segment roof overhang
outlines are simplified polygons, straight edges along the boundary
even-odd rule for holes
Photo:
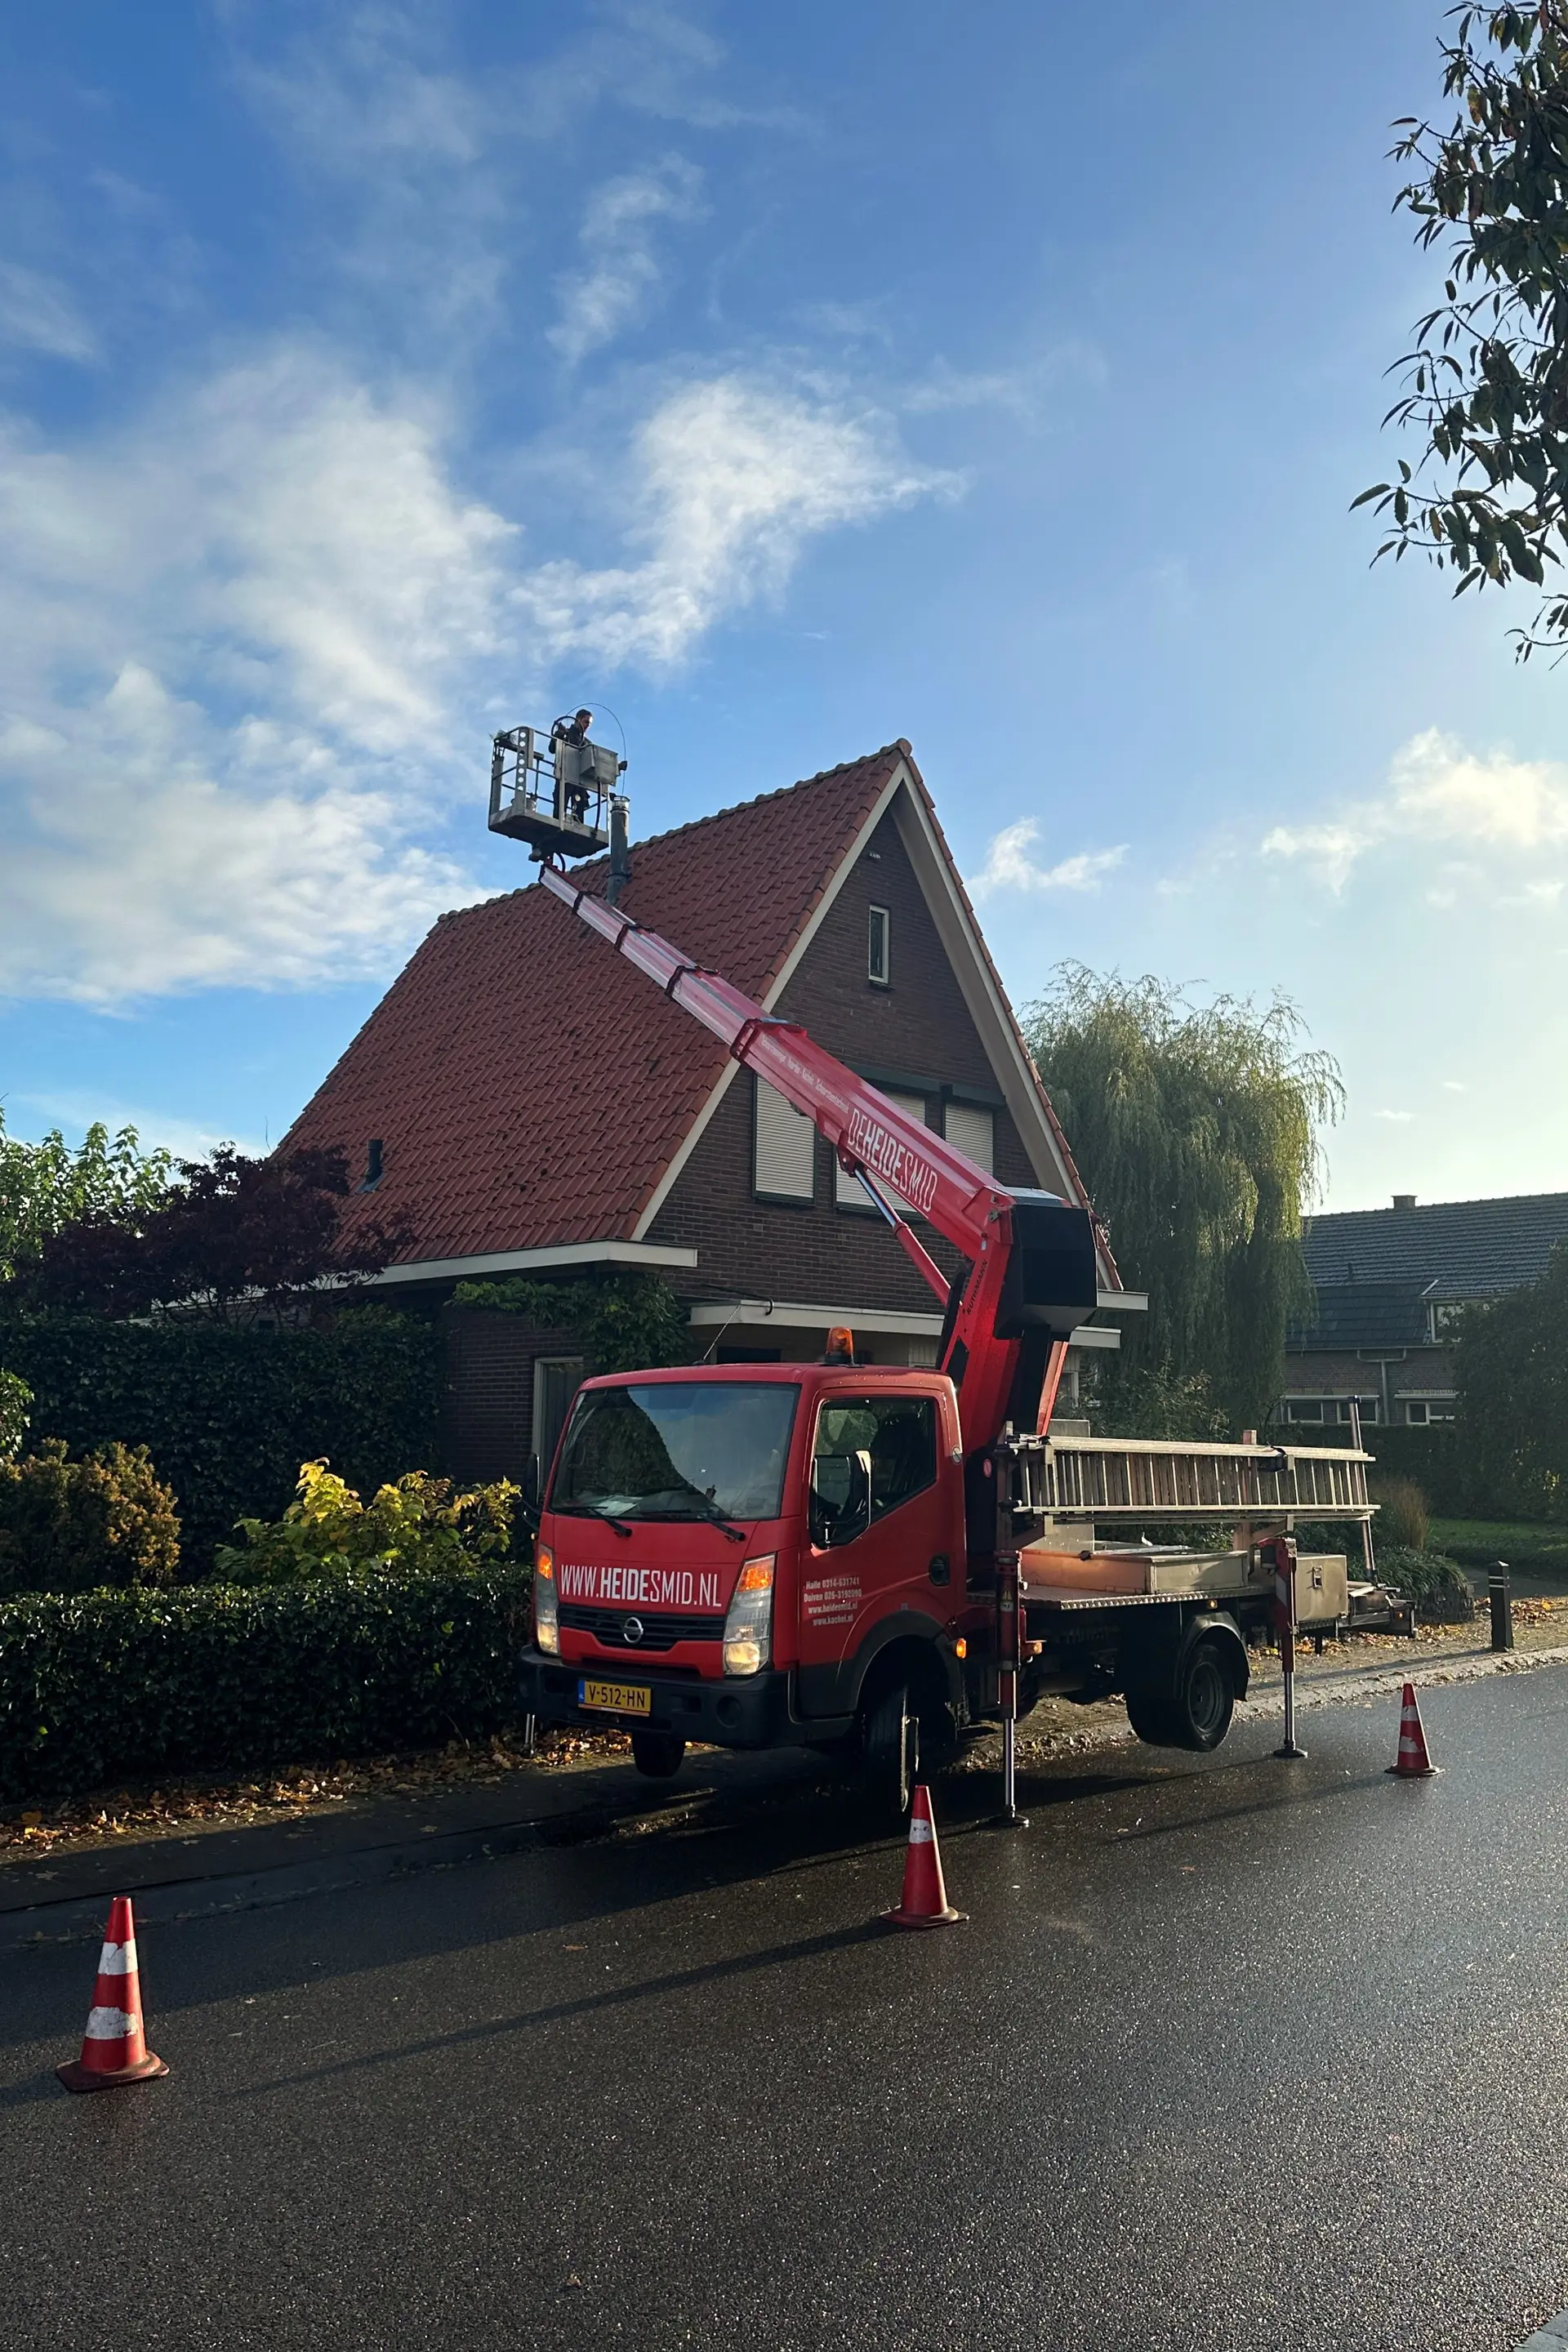
[[[367,1279],[367,1286],[483,1278],[509,1274],[541,1274],[591,1266],[616,1265],[658,1269],[691,1269],[699,1264],[697,1249],[615,1239],[456,1257],[409,1262],[390,1265]]]
[[[857,1307],[849,1305],[760,1299],[731,1301],[701,1301],[690,1307],[689,1321],[694,1328],[765,1327],[826,1330],[840,1323],[873,1335],[939,1339],[944,1319],[938,1314]],[[1119,1349],[1121,1332],[1106,1327],[1082,1326],[1073,1331],[1069,1345],[1095,1349]]]

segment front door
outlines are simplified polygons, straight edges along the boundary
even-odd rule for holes
[[[902,1608],[943,1623],[958,1601],[961,1570],[949,1482],[938,1480],[939,1450],[946,1444],[941,1397],[901,1388],[877,1392],[829,1391],[819,1402],[813,1445],[809,1546],[801,1580],[799,1646],[802,1705],[808,1714],[840,1713],[850,1681],[848,1667],[870,1627]]]

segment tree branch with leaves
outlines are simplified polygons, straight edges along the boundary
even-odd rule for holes
[[[1549,567],[1560,567],[1568,540],[1568,0],[1542,0],[1538,6],[1465,5],[1452,11],[1453,38],[1442,42],[1444,93],[1458,108],[1446,128],[1415,117],[1400,121],[1394,157],[1417,169],[1394,199],[1417,222],[1416,245],[1446,260],[1443,299],[1416,322],[1413,348],[1394,364],[1405,387],[1383,421],[1418,434],[1424,444],[1414,464],[1398,460],[1399,481],[1374,484],[1352,503],[1374,504],[1386,533],[1373,560],[1415,552],[1458,574],[1454,593],[1521,579],[1547,593],[1532,628],[1514,632],[1521,659],[1542,646],[1568,649],[1568,588],[1549,587]]]

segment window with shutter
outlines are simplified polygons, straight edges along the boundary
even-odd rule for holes
[[[848,1175],[836,1160],[836,1202],[842,1207],[871,1209],[857,1178]],[[890,1088],[882,1088],[888,1098],[920,1125],[926,1124],[926,1104],[923,1097],[894,1091]]]
[[[754,1082],[754,1126],[753,1185],[757,1194],[809,1203],[813,1198],[816,1132],[813,1120],[798,1111],[774,1088],[758,1077]]]
[[[946,1138],[957,1149],[988,1173],[994,1172],[994,1114],[991,1108],[949,1101],[946,1107],[945,1126]]]

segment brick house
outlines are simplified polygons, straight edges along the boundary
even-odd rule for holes
[[[881,1362],[933,1362],[941,1321],[936,1302],[811,1125],[536,885],[441,918],[279,1147],[336,1144],[363,1171],[366,1204],[408,1220],[415,1244],[378,1279],[388,1304],[430,1303],[443,1317],[448,1364],[447,1466],[464,1477],[520,1473],[531,1454],[548,1454],[583,1366],[565,1343],[514,1316],[453,1307],[456,1281],[516,1272],[567,1281],[597,1268],[644,1267],[662,1273],[688,1307],[693,1360],[800,1361],[821,1354],[830,1324],[851,1324],[861,1353]],[[996,975],[907,741],[637,845],[623,908],[790,1020],[1008,1182],[1083,1199],[1083,1188]],[[1069,1362],[1069,1398],[1086,1350],[1119,1344],[1117,1328],[1099,1322],[1080,1331]],[[1139,1306],[1102,1253],[1102,1305]],[[926,1244],[949,1271],[959,1261],[926,1229]]]
[[[1417,1205],[1414,1195],[1394,1195],[1390,1209],[1316,1215],[1307,1224],[1302,1245],[1317,1297],[1312,1323],[1287,1335],[1287,1377],[1280,1418],[1292,1424],[1348,1423],[1353,1397],[1364,1423],[1426,1425],[1453,1420],[1458,1400],[1451,1329],[1461,1307],[1540,1278],[1553,1246],[1568,1241],[1568,1193]]]

